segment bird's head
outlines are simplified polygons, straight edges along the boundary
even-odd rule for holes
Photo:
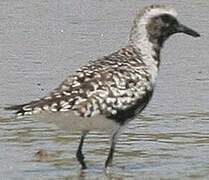
[[[134,21],[134,24],[131,31],[130,37],[130,41],[133,43],[139,43],[141,44],[147,40],[161,47],[167,38],[176,33],[184,33],[191,36],[195,37],[199,37],[200,36],[197,32],[186,26],[180,23],[177,19],[177,14],[175,10],[171,8],[169,8],[163,5],[154,5],[147,7],[139,14],[137,16]]]

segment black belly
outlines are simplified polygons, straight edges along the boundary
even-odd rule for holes
[[[154,91],[148,91],[144,97],[142,98],[137,100],[135,104],[124,110],[117,110],[117,114],[113,115],[108,115],[107,118],[113,120],[122,125],[131,119],[132,119],[138,114],[146,107],[152,96],[153,92]]]

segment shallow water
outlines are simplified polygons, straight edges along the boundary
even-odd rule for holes
[[[13,119],[8,112],[0,110],[0,179],[207,179],[209,175],[209,104],[208,100],[209,84],[209,70],[208,51],[209,43],[208,20],[209,2],[205,0],[199,1],[188,1],[184,0],[179,2],[169,1],[158,1],[164,3],[169,3],[177,9],[181,21],[197,30],[202,34],[201,38],[197,39],[182,35],[176,35],[169,39],[162,52],[162,60],[161,69],[154,97],[147,109],[136,120],[131,122],[120,138],[115,155],[113,168],[106,173],[103,168],[109,146],[109,139],[106,134],[93,132],[87,136],[84,151],[89,169],[83,172],[79,171],[79,166],[75,158],[75,153],[79,139],[79,132],[71,133],[62,131],[53,124],[33,120],[29,118],[21,119]],[[65,77],[90,59],[95,59],[116,50],[124,45],[127,41],[128,33],[133,19],[138,9],[155,1],[146,1],[132,0],[128,1],[120,0],[110,1],[100,0],[92,1],[88,0],[84,1],[7,1],[1,0],[0,6],[0,107],[22,103],[44,96],[61,82]],[[40,159],[35,155],[40,149],[47,152],[47,156]]]

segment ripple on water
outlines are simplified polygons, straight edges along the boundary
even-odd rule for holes
[[[209,166],[209,132],[208,113],[196,113],[169,114],[158,114],[139,116],[136,120],[132,121],[125,131],[121,136],[117,145],[114,162],[114,166],[108,176],[116,178],[127,177],[133,177],[142,176],[151,178],[155,176],[162,177],[184,177],[203,176],[208,173],[207,169]],[[79,175],[74,172],[80,168],[75,158],[75,153],[79,139],[79,132],[67,133],[60,130],[52,124],[45,124],[38,121],[34,121],[30,118],[24,119],[12,119],[0,118],[1,144],[6,144],[6,148],[14,149],[16,156],[24,162],[21,169],[24,173],[41,174],[45,174],[45,170],[49,173],[54,170],[59,174],[63,174],[67,177],[76,177]],[[87,162],[90,168],[85,174],[88,178],[95,175],[98,177],[106,177],[103,170],[103,166],[109,149],[109,138],[107,134],[103,133],[92,132],[87,138],[84,148]],[[40,150],[47,153],[46,157],[37,158],[37,154]],[[70,176],[72,170],[74,175]],[[3,159],[9,157],[2,156]]]

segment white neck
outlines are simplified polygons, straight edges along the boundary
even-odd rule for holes
[[[152,58],[154,54],[155,56],[156,54],[156,52],[154,50],[155,45],[151,42],[150,42],[148,33],[147,32],[146,26],[147,22],[144,18],[139,19],[141,20],[136,19],[134,22],[134,25],[131,30],[129,39],[129,43],[138,49],[139,49],[142,55],[147,57]]]
[[[142,21],[139,25],[139,23],[135,24],[135,26],[135,27],[133,27],[130,34],[130,38],[129,43],[140,51],[140,54],[144,63],[146,64],[148,68],[148,72],[151,74],[152,78],[151,80],[154,86],[157,77],[158,71],[158,64],[159,62],[154,59],[153,56],[157,56],[157,52],[153,49],[157,46],[156,45],[149,41],[149,40],[146,28],[146,24]],[[138,26],[141,28],[136,27],[136,26]]]

